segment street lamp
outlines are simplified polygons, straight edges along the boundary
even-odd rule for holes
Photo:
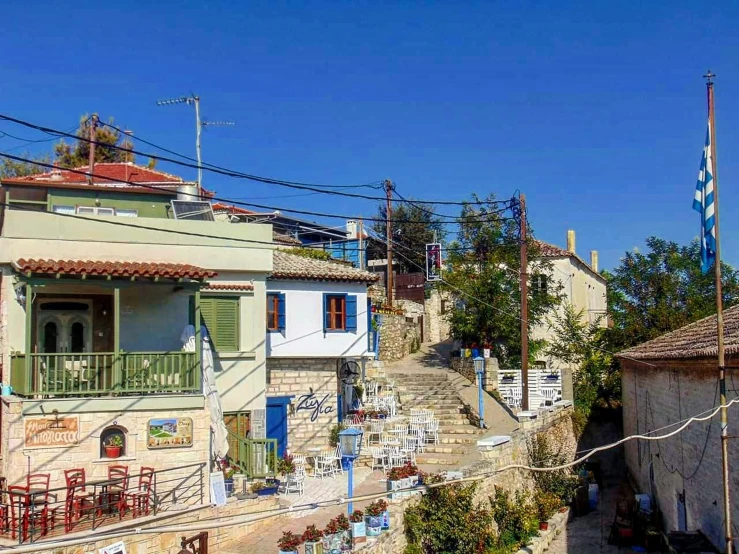
[[[342,456],[347,458],[349,463],[348,474],[348,498],[352,499],[353,493],[353,466],[354,460],[360,456],[362,443],[363,433],[362,429],[352,428],[343,429],[339,434],[339,440]],[[353,514],[353,502],[350,500],[348,504],[348,513]]]
[[[485,366],[485,359],[479,356],[473,359],[475,372],[477,377],[478,389],[478,402],[479,424],[480,428],[484,428],[484,416],[483,393],[483,378]]]

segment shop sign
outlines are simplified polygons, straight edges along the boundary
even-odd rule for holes
[[[164,418],[160,419],[152,419],[148,421],[147,430],[147,444],[149,449],[177,448],[182,447],[189,447],[193,445],[193,422],[191,418]]]
[[[26,418],[24,421],[24,430],[25,448],[42,448],[63,447],[76,446],[79,442],[79,419],[76,415],[72,417],[40,418]]]

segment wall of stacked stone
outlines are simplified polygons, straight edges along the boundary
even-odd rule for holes
[[[268,378],[267,397],[280,397],[289,396],[293,397],[288,414],[288,447],[291,451],[300,452],[310,447],[328,447],[328,440],[331,428],[338,423],[338,390],[337,368],[338,360],[334,358],[268,358],[267,363]]]
[[[511,435],[511,440],[497,446],[479,448],[482,460],[462,469],[463,476],[467,477],[491,472],[513,463],[528,463],[528,441],[537,434],[544,433],[555,440],[560,446],[562,455],[569,460],[574,458],[577,441],[573,431],[571,418],[572,407],[541,410],[535,420],[528,421],[518,430]],[[394,554],[404,551],[407,544],[404,532],[404,510],[418,501],[418,497],[408,497],[401,500],[390,501],[391,529],[376,539],[369,539],[360,552],[371,554]],[[530,472],[519,470],[510,470],[478,481],[477,501],[485,501],[493,494],[495,487],[510,491],[521,490],[532,490],[534,485]],[[542,552],[559,529],[563,529],[568,514],[556,514],[551,520],[555,525],[546,535],[534,540],[533,546],[519,551],[523,553]]]
[[[382,324],[380,328],[379,353],[379,359],[385,361],[399,360],[418,350],[420,346],[421,340],[420,318],[408,318],[404,315],[382,315]]]
[[[483,376],[483,386],[484,390],[491,392],[498,389],[498,378],[499,366],[497,358],[492,357],[485,359],[485,370]],[[472,358],[464,358],[457,356],[453,356],[450,361],[450,367],[455,371],[475,384],[477,379]]]
[[[49,550],[37,550],[38,554],[80,554],[90,552],[97,552],[104,547],[123,540],[128,554],[179,554],[182,536],[191,537],[199,532],[183,532],[154,534],[138,533],[134,532],[135,527],[173,526],[195,524],[200,521],[213,523],[214,519],[245,515],[280,508],[277,496],[266,496],[255,499],[238,500],[232,497],[224,507],[206,506],[181,512],[164,512],[155,517],[143,518],[136,521],[104,527],[104,531],[121,531],[130,528],[131,534],[121,538],[105,539],[68,547],[59,547]],[[228,544],[237,541],[267,525],[273,524],[274,518],[249,523],[229,524],[217,529],[209,530],[208,545],[210,551],[218,552]],[[81,533],[64,536],[70,539],[78,538]]]
[[[425,342],[437,343],[444,341],[451,337],[451,327],[449,317],[449,311],[451,304],[451,295],[447,292],[441,292],[435,288],[430,291],[429,297],[424,302],[425,314],[424,320],[425,328]]]
[[[50,473],[50,488],[65,487],[64,469],[85,468],[87,479],[99,479],[107,477],[108,466],[118,464],[128,465],[131,474],[137,475],[141,466],[152,467],[156,470],[174,469],[161,475],[160,479],[174,480],[183,479],[182,483],[192,484],[193,468],[172,469],[184,465],[203,463],[204,487],[206,494],[209,489],[208,468],[210,436],[208,411],[204,409],[179,410],[174,414],[168,411],[137,411],[60,414],[59,418],[68,417],[78,418],[78,443],[62,447],[27,447],[25,433],[25,422],[29,419],[45,419],[53,422],[54,416],[50,414],[45,417],[23,415],[23,400],[17,397],[2,397],[2,469],[9,485],[21,484],[25,480],[29,465],[32,472]],[[192,419],[193,444],[189,447],[181,447],[150,449],[148,445],[148,420],[173,416]],[[125,454],[115,459],[101,458],[101,433],[108,427],[113,425],[125,431]]]

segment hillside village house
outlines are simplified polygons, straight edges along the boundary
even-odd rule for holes
[[[183,330],[201,316],[211,337],[217,383],[226,415],[250,413],[254,429],[264,429],[266,377],[264,327],[266,275],[272,271],[272,229],[264,225],[226,225],[213,221],[178,218],[173,207],[179,190],[189,185],[177,177],[131,164],[100,164],[96,164],[94,174],[110,177],[87,184],[84,176],[63,170],[0,182],[0,192],[8,208],[0,211],[0,356],[3,383],[13,385],[14,395],[3,395],[0,472],[11,486],[24,478],[28,469],[50,473],[52,486],[64,486],[63,470],[80,466],[92,477],[105,477],[110,463],[169,469],[191,463],[201,463],[207,492],[210,422],[201,381],[201,348],[183,352]],[[120,459],[109,459],[102,443],[117,434],[124,442]]]
[[[277,439],[281,451],[287,446],[294,451],[304,451],[307,446],[326,446],[330,429],[351,406],[352,388],[342,383],[338,376],[342,363],[353,360],[359,369],[369,356],[368,332],[370,315],[366,286],[376,281],[376,275],[343,264],[307,258],[275,250],[272,271],[267,280],[267,366],[269,383],[267,393],[267,437]]]
[[[552,267],[551,275],[541,276],[539,280],[531,283],[532,289],[547,287],[549,282],[559,282],[562,286],[563,304],[571,304],[576,311],[583,310],[588,323],[599,321],[601,326],[606,327],[607,300],[606,295],[607,284],[605,279],[598,271],[598,251],[591,251],[589,265],[576,252],[575,232],[570,229],[567,233],[567,249],[539,241],[540,254],[539,258],[551,263]],[[562,395],[564,399],[573,400],[572,381],[572,368],[556,359],[547,357],[542,353],[536,361],[536,365],[542,368],[552,368],[562,370]],[[550,324],[553,320],[556,314],[549,314],[544,322],[531,328],[530,335],[532,339],[552,340],[553,332]],[[556,312],[561,312],[561,305]]]
[[[624,435],[643,434],[659,429],[664,433],[674,429],[665,427],[712,410],[719,404],[716,316],[711,316],[660,337],[619,353],[622,370],[622,386]],[[716,416],[708,421],[693,423],[680,433],[668,439],[657,441],[631,441],[624,444],[627,466],[641,493],[649,493],[667,531],[701,530],[720,550],[725,543],[723,524],[723,493],[720,433],[720,417]],[[739,305],[724,311],[726,367],[739,367]],[[736,464],[739,459],[739,441],[729,439],[730,478],[732,521],[739,522],[739,472]],[[739,405],[732,405],[729,409],[729,435],[738,435]],[[734,370],[728,369],[728,401],[737,397]]]

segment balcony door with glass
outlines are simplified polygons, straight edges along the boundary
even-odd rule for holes
[[[91,351],[92,339],[92,303],[88,300],[64,300],[52,299],[39,301],[37,324],[38,352],[49,354],[60,353],[79,354]]]

